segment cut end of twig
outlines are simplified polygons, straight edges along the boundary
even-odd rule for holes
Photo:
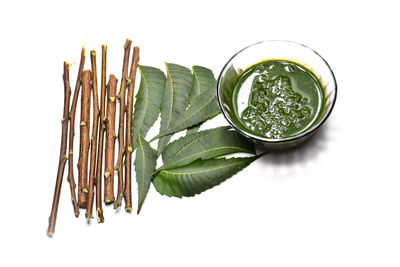
[[[100,212],[98,208],[97,213],[97,222],[99,223],[103,223],[104,221],[104,217],[101,211]]]
[[[114,209],[118,209],[121,205],[116,201],[114,203]]]
[[[106,205],[109,205],[113,203],[114,201],[115,200],[111,200],[109,196],[106,196],[104,201]]]
[[[47,229],[46,232],[48,237],[52,238],[54,236],[54,232],[52,232]]]
[[[127,207],[126,206],[125,211],[132,214],[132,207]]]
[[[127,38],[125,45],[124,44],[124,49],[127,49],[128,45],[129,47],[132,41],[132,38]]]

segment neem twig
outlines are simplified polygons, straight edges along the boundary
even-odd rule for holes
[[[116,103],[116,94],[117,80],[115,76],[111,74],[109,80],[107,87],[107,104],[106,127],[106,131],[105,154],[105,168],[104,177],[105,181],[104,190],[104,200],[106,204],[110,204],[114,202],[114,164],[115,142],[116,137],[115,132],[115,125]]]
[[[64,73],[63,77],[64,83],[64,106],[62,122],[62,126],[61,143],[59,161],[57,176],[54,194],[52,208],[51,213],[49,219],[49,225],[47,229],[47,233],[50,237],[54,235],[57,214],[62,182],[64,171],[65,165],[68,158],[66,154],[67,146],[68,123],[70,96],[71,93],[69,79],[69,64],[66,62],[64,62]]]
[[[92,71],[88,70],[83,71],[82,82],[81,110],[80,135],[80,150],[78,164],[78,170],[79,174],[78,181],[78,204],[80,208],[87,208],[87,196],[88,190],[87,186],[88,166],[89,147],[90,145],[89,135],[90,117],[90,105],[91,87],[90,83],[91,77],[91,72]]]
[[[96,203],[97,219],[99,223],[104,222],[104,219],[101,198],[101,188],[102,166],[103,155],[104,135],[106,126],[105,121],[105,106],[106,84],[106,61],[107,45],[103,44],[102,47],[102,61],[101,84],[101,88],[100,111],[100,120],[99,135],[98,148],[96,176]]]
[[[132,202],[131,185],[132,153],[133,149],[132,144],[132,126],[133,106],[134,90],[136,75],[137,68],[139,60],[139,47],[134,46],[133,53],[129,78],[128,85],[127,103],[126,120],[126,133],[125,140],[126,144],[125,149],[125,188],[124,195],[126,204],[125,209],[128,212],[132,212]]]
[[[76,186],[74,176],[73,154],[73,150],[75,130],[75,118],[76,110],[81,84],[82,75],[85,61],[85,49],[86,48],[82,47],[79,67],[73,98],[71,105],[71,109],[69,115],[70,124],[69,135],[69,151],[68,155],[69,159],[68,166],[68,181],[70,185],[71,195],[71,200],[73,204],[75,216],[78,217],[80,212],[77,203],[75,190]]]
[[[125,50],[124,55],[121,83],[119,95],[120,109],[119,119],[118,142],[119,146],[117,164],[115,168],[118,172],[118,184],[117,199],[114,204],[114,208],[120,207],[122,202],[123,188],[123,163],[122,165],[125,150],[124,141],[124,131],[125,109],[126,109],[125,104],[125,95],[127,82],[128,78],[129,58],[131,43],[131,39],[127,39],[123,49]]]
[[[99,109],[98,97],[97,76],[96,55],[96,51],[92,50],[90,54],[91,58],[92,74],[92,81],[93,103],[93,117],[92,132],[90,148],[91,149],[90,154],[90,161],[89,178],[88,199],[88,203],[86,213],[86,218],[88,219],[93,218],[92,212],[94,197],[94,190],[95,176],[96,166],[97,144],[98,127]]]

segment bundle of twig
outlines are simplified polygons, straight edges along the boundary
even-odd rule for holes
[[[68,180],[70,184],[71,196],[75,216],[79,216],[79,208],[86,209],[86,219],[93,218],[92,212],[94,199],[96,194],[96,211],[98,222],[104,222],[102,203],[113,204],[116,209],[121,206],[123,196],[126,203],[125,210],[131,212],[132,208],[131,197],[131,163],[132,141],[130,137],[132,132],[132,123],[134,88],[137,67],[139,59],[139,49],[135,46],[132,58],[131,67],[129,72],[129,56],[131,48],[131,39],[127,39],[124,48],[124,56],[119,96],[115,95],[118,81],[112,73],[106,87],[106,79],[107,45],[102,45],[101,85],[100,104],[98,97],[96,51],[91,51],[91,70],[84,70],[85,58],[85,48],[82,48],[80,63],[71,108],[69,106],[71,93],[69,79],[69,64],[64,61],[64,108],[62,122],[62,129],[60,155],[53,201],[47,232],[49,236],[53,236],[55,228],[58,207],[65,165],[68,159]],[[74,174],[73,152],[75,129],[75,117],[79,94],[81,101],[80,137],[80,145],[78,165],[78,192],[76,193]],[[118,171],[117,199],[114,195],[114,171]],[[115,132],[117,101],[119,105],[119,113],[118,136]],[[114,167],[115,141],[118,137],[118,144],[117,161]],[[104,169],[104,199],[102,200],[102,173]],[[90,119],[90,107],[94,108]],[[70,128],[68,141],[68,124]],[[91,104],[91,94],[94,98]],[[104,153],[104,168],[102,167]],[[67,141],[69,150],[67,154]],[[124,168],[124,156],[126,164]],[[79,93],[82,86],[81,95]],[[127,90],[127,99],[125,98]]]

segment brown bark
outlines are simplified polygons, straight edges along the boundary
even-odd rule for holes
[[[88,199],[88,180],[87,182],[88,174],[88,165],[89,153],[90,139],[89,135],[90,117],[90,105],[91,87],[90,83],[91,77],[91,72],[92,71],[88,70],[83,71],[82,82],[81,110],[80,135],[80,149],[78,163],[78,170],[79,174],[78,179],[78,204],[80,208],[86,208]]]
[[[86,48],[82,47],[79,68],[76,81],[73,98],[71,105],[71,109],[69,115],[70,124],[69,135],[69,149],[68,176],[68,181],[70,185],[71,195],[71,200],[73,204],[75,216],[78,217],[80,212],[78,207],[75,190],[76,186],[74,176],[73,154],[73,150],[75,130],[75,118],[76,110],[81,84],[82,75],[85,61],[85,49]]]
[[[98,127],[99,111],[98,95],[97,78],[96,51],[91,51],[90,57],[91,55],[92,77],[92,83],[93,105],[93,117],[92,132],[90,148],[90,161],[89,178],[88,199],[88,203],[86,213],[86,218],[89,219],[93,218],[92,211],[93,207],[94,195],[95,173],[96,169],[97,144]]]
[[[106,127],[105,155],[105,166],[104,179],[105,183],[104,188],[104,200],[106,204],[110,204],[114,202],[114,164],[115,142],[116,137],[115,132],[115,126],[116,104],[116,94],[117,80],[115,76],[111,74],[109,78],[109,82],[107,86],[107,104]]]
[[[98,151],[96,171],[96,203],[97,219],[99,223],[104,222],[104,219],[101,198],[102,197],[101,186],[102,168],[103,154],[104,136],[106,124],[105,123],[105,107],[106,85],[106,61],[107,45],[103,44],[102,47],[102,61],[101,84],[101,88],[100,111],[100,125],[99,130]]]
[[[139,47],[134,46],[133,53],[129,78],[128,90],[127,99],[126,124],[126,130],[125,143],[126,141],[125,150],[125,188],[124,192],[125,204],[125,211],[132,213],[132,200],[131,187],[132,165],[132,153],[133,149],[132,144],[132,126],[133,106],[134,90],[136,75],[137,68],[139,60]]]
[[[126,108],[125,104],[125,100],[126,86],[128,78],[129,58],[131,43],[132,41],[129,39],[127,39],[124,48],[124,58],[123,62],[121,83],[119,95],[120,105],[119,112],[119,119],[118,142],[119,146],[118,153],[117,164],[115,168],[118,172],[118,184],[117,199],[114,204],[114,208],[120,207],[122,203],[123,189],[123,163],[122,165],[125,150],[124,139],[124,130],[125,110]]]
[[[67,146],[68,124],[70,97],[71,92],[69,80],[69,66],[67,62],[64,62],[64,72],[63,76],[64,84],[64,105],[62,123],[61,144],[60,149],[59,162],[55,187],[52,208],[51,213],[49,217],[49,225],[47,229],[47,233],[50,237],[54,235],[57,213],[61,190],[62,180],[63,178],[65,165],[68,158],[66,154]]]

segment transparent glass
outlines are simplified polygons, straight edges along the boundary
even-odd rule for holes
[[[289,41],[272,40],[274,41],[265,41],[253,44],[243,49],[237,53],[226,63],[219,76],[217,83],[217,97],[218,103],[223,115],[232,126],[243,135],[257,143],[271,149],[278,149],[290,147],[301,143],[314,133],[326,120],[329,116],[335,104],[337,93],[337,86],[334,74],[328,64],[318,53],[304,45]],[[278,139],[272,139],[255,135],[250,132],[238,123],[232,108],[232,95],[235,82],[242,72],[250,66],[263,61],[272,59],[280,59],[294,61],[310,69],[318,78],[323,86],[325,102],[322,110],[322,114],[312,126],[295,136]]]

